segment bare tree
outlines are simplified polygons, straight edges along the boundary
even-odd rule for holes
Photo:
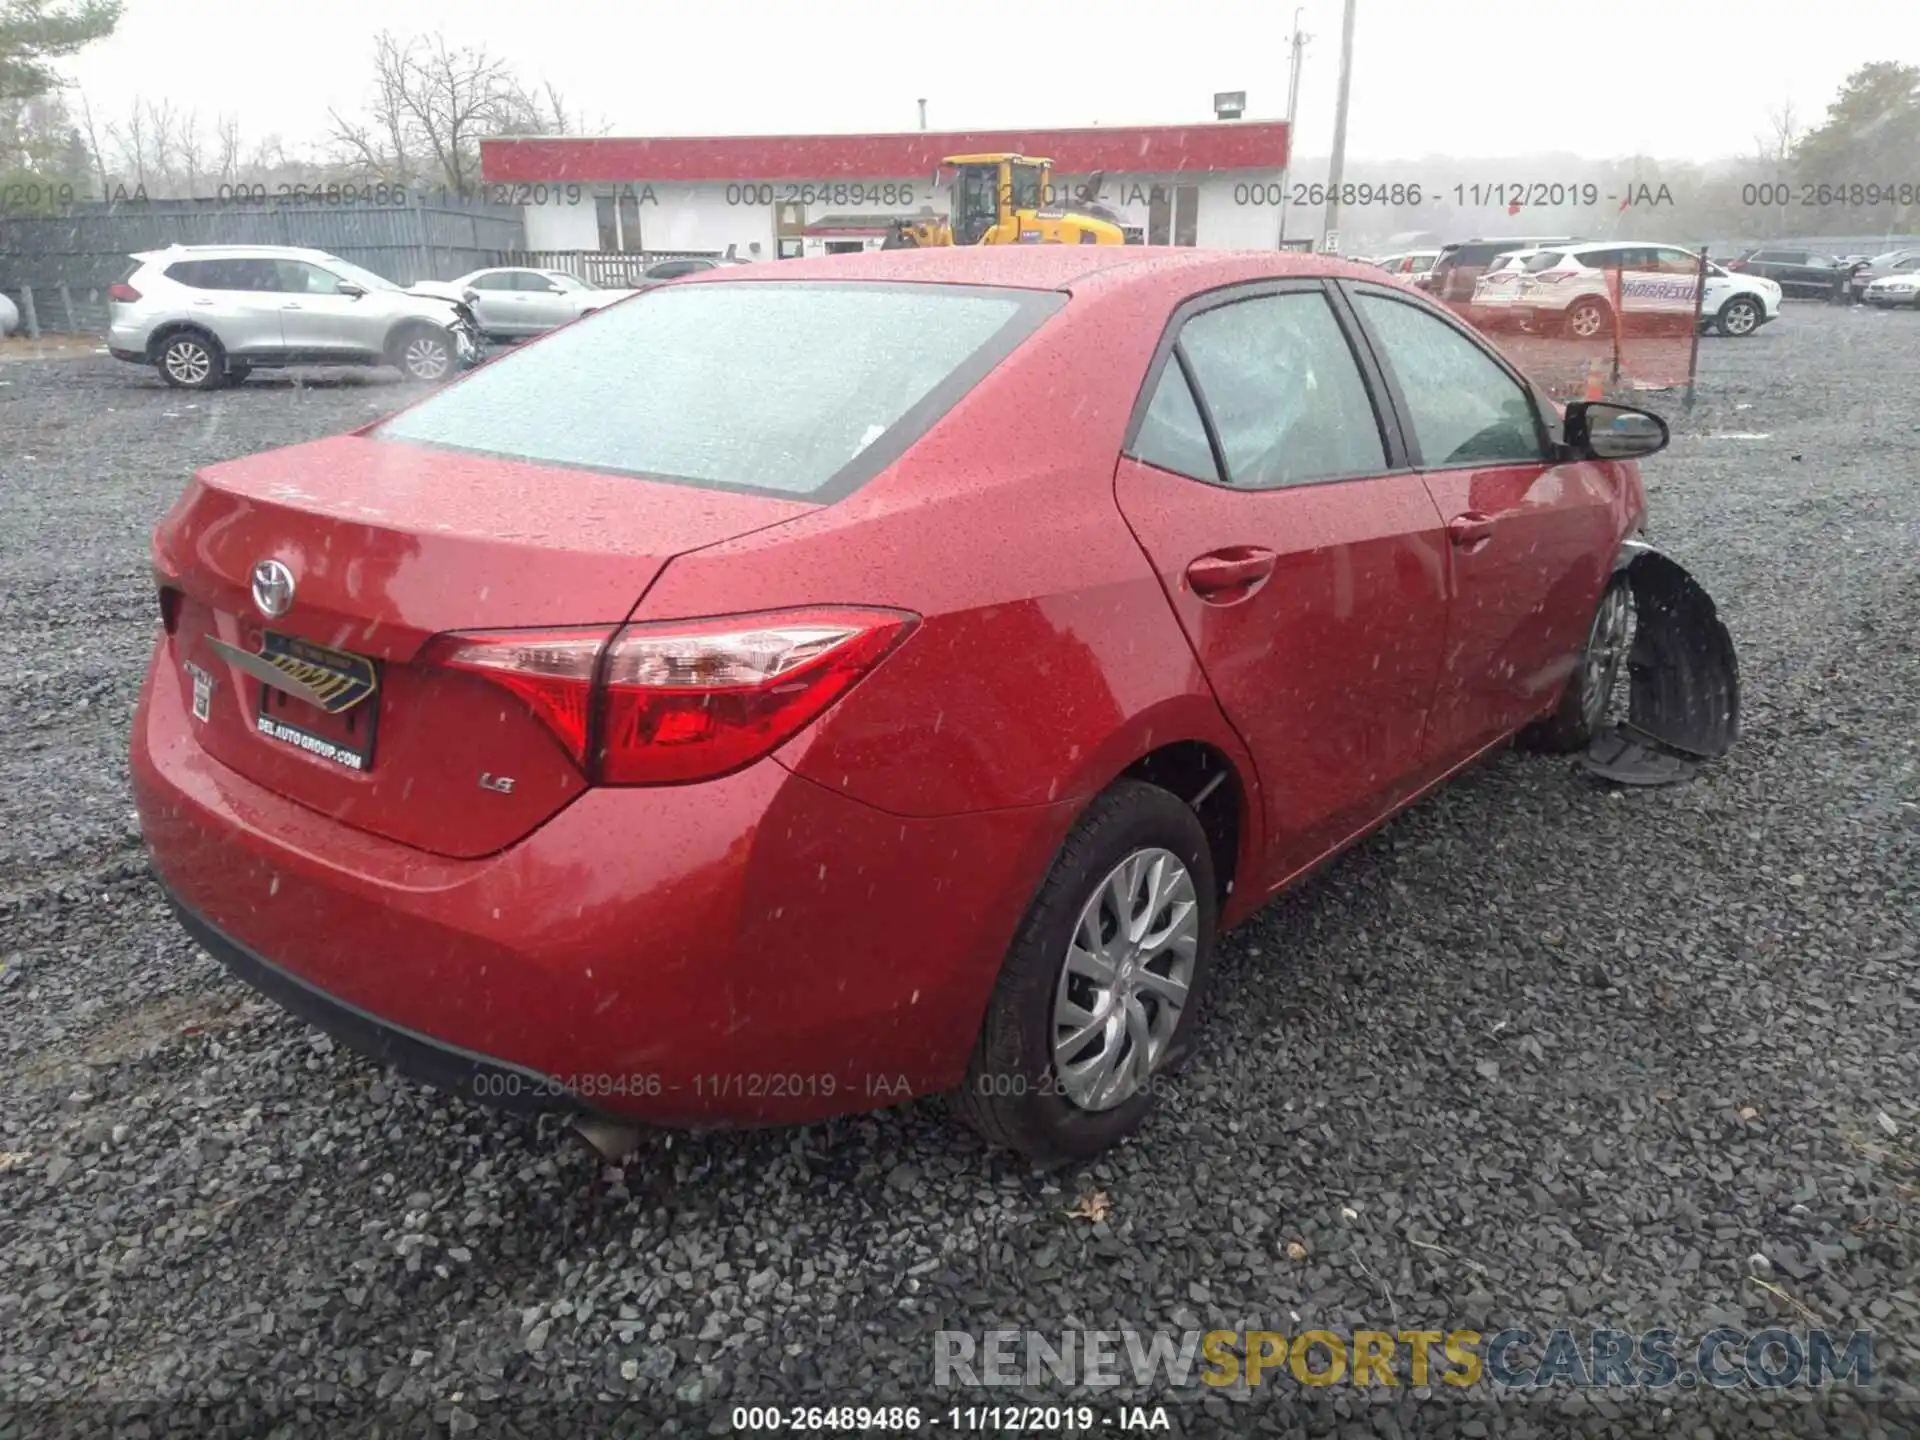
[[[196,197],[207,157],[207,146],[197,110],[189,109],[180,118],[177,131],[178,150],[184,177],[184,193],[188,198]]]
[[[97,174],[101,199],[105,200],[109,193],[109,175],[105,152],[100,142],[100,136],[86,96],[83,91],[80,96],[81,106],[81,128]]]
[[[129,109],[127,119],[121,124],[108,123],[107,132],[115,144],[119,169],[133,178],[138,186],[146,187],[150,163],[150,131],[143,104],[137,97]]]
[[[1791,158],[1799,138],[1799,128],[1793,102],[1789,99],[1767,111],[1768,128],[1766,134],[1756,137],[1758,156],[1763,165],[1784,166]]]
[[[343,163],[365,176],[411,184],[426,180],[463,195],[480,185],[479,141],[490,136],[514,133],[563,133],[577,121],[556,89],[530,90],[518,79],[508,62],[482,47],[450,47],[439,37],[402,39],[385,32],[376,39],[374,82],[366,111],[357,117],[330,111],[333,143]]]
[[[153,172],[160,186],[169,188],[174,184],[178,142],[177,130],[179,118],[171,100],[145,103],[147,143]]]
[[[237,117],[224,114],[218,117],[215,126],[215,153],[220,183],[231,188],[239,177],[242,149],[242,139]]]

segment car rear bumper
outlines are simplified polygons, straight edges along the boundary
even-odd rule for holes
[[[277,795],[209,757],[202,746],[158,650],[136,713],[131,760],[134,793],[153,866],[190,933],[245,980],[356,1048],[485,1104],[591,1110],[650,1123],[779,1123],[820,1119],[951,1087],[962,1077],[1002,957],[1041,873],[1072,818],[1068,804],[921,820],[886,814],[799,777],[770,759],[714,783],[640,790],[591,789],[520,843],[480,860],[444,858],[369,834]]]

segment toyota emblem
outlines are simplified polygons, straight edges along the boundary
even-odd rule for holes
[[[294,578],[288,567],[276,558],[257,562],[252,570],[251,589],[255,605],[267,618],[278,618],[286,614],[293,602],[295,590]]]

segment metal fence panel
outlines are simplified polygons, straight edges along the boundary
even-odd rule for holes
[[[440,198],[430,203],[330,205],[185,201],[118,202],[77,205],[61,216],[0,218],[0,289],[12,293],[26,286],[49,289],[63,282],[75,289],[104,289],[125,274],[129,255],[172,245],[243,244],[295,245],[328,251],[402,284],[455,277],[525,244],[523,219],[519,208]]]

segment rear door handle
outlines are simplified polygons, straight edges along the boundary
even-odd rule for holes
[[[1447,525],[1447,533],[1452,544],[1469,551],[1477,549],[1492,537],[1496,523],[1492,517],[1478,512],[1467,512],[1453,518]]]
[[[1197,596],[1212,603],[1229,604],[1250,597],[1273,573],[1277,558],[1274,552],[1261,547],[1233,546],[1200,556],[1191,562],[1185,572],[1188,583]]]

